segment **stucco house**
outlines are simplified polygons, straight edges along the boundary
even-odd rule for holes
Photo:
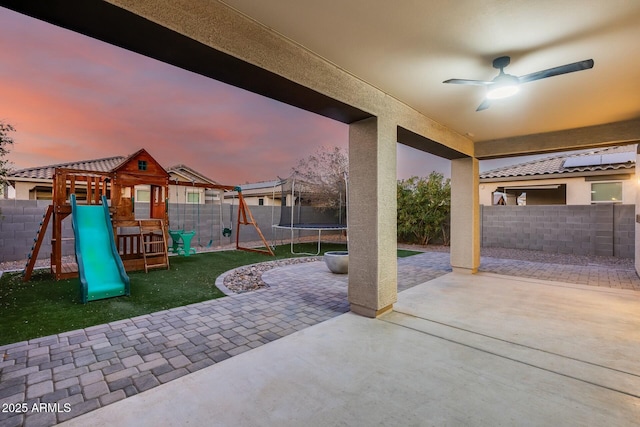
[[[637,181],[635,178],[636,144],[594,150],[578,153],[562,154],[490,170],[480,174],[479,196],[481,205],[584,205],[604,203],[636,204]]]
[[[196,184],[207,184],[218,185],[219,183],[209,178],[197,171],[183,164],[179,164],[166,169],[170,176],[169,197],[172,203],[204,204],[210,201],[220,202],[221,198],[220,194],[222,190],[216,190],[201,188],[194,185],[192,188],[171,184],[178,182],[190,182]],[[139,199],[137,201],[146,201]]]
[[[251,206],[281,206],[281,201],[282,197],[281,193],[280,180],[274,180],[272,181],[264,181],[252,183],[248,183],[240,185],[245,202]],[[238,196],[236,191],[224,193],[224,197],[225,203],[232,203],[233,199]]]
[[[241,184],[240,187],[246,203],[251,206],[291,206],[293,198],[291,191],[291,187],[286,184],[287,180],[278,179],[276,180]],[[237,192],[225,192],[224,197],[225,203],[232,203],[232,200],[237,196]],[[296,196],[296,203],[300,202],[298,196]],[[300,185],[295,190],[297,191],[300,189]],[[305,206],[309,203],[305,201]]]
[[[8,183],[15,190],[9,193],[17,200],[52,200],[52,193],[53,174],[56,168],[65,168],[101,172],[109,172],[124,162],[129,156],[114,156],[105,158],[78,161],[16,170],[8,175]],[[165,169],[170,176],[169,197],[172,203],[204,204],[206,200],[220,200],[218,191],[206,190],[206,198],[204,188],[172,185],[171,182],[191,182],[199,184],[217,184],[217,182],[183,164],[179,164]],[[135,200],[142,203],[150,201],[150,187],[138,184],[135,188]],[[76,190],[82,192],[82,187]]]

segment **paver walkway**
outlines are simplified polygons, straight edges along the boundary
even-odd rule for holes
[[[347,277],[329,273],[320,261],[283,267],[265,272],[263,278],[269,288],[92,327],[0,347],[0,410],[0,426],[50,426],[193,372],[348,311],[347,294]],[[489,258],[483,258],[481,270],[498,273],[628,288],[640,290],[640,281],[633,271],[577,266],[566,266]],[[450,272],[449,254],[430,252],[398,260],[399,291],[404,290]]]
[[[633,268],[629,268],[595,265],[574,265],[554,264],[516,260],[510,260],[486,257],[482,257],[480,270],[509,276],[528,277],[537,279],[614,288],[636,290],[640,291],[640,279]]]

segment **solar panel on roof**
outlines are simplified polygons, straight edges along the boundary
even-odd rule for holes
[[[567,168],[570,167],[578,167],[600,165],[601,163],[601,155],[588,155],[584,156],[573,157],[569,158],[564,161],[563,167]]]
[[[620,153],[616,153],[606,154],[602,155],[602,160],[601,164],[617,164],[631,162],[635,162],[636,153],[632,152],[622,152]]]
[[[636,154],[633,152],[623,152],[621,153],[614,153],[599,155],[588,155],[568,158],[564,162],[563,167],[567,168],[576,167],[596,166],[614,164],[621,164],[635,161]]]

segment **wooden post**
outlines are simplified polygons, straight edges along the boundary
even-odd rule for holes
[[[239,201],[238,218],[236,234],[236,249],[267,254],[275,257],[275,255],[270,246],[264,237],[242,195],[241,191],[238,190]],[[253,248],[241,247],[239,243],[240,231],[240,225],[253,225],[260,237],[266,249],[262,250]]]
[[[75,192],[75,176],[73,175],[71,176],[70,177],[70,194],[74,194]],[[65,201],[67,196],[66,193],[66,177],[65,179],[65,197],[64,195]]]
[[[53,212],[54,205],[50,204],[47,209],[39,229],[37,237],[29,258],[28,263],[24,271],[23,280],[24,282],[28,282],[30,280],[37,258],[41,245],[44,239],[49,222]]]
[[[101,199],[100,182],[100,177],[95,176],[92,180],[94,183],[94,204],[100,204]]]

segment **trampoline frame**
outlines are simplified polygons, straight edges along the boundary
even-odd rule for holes
[[[347,231],[348,227],[346,224],[318,224],[302,223],[294,224],[295,196],[295,178],[293,178],[291,189],[292,202],[291,211],[291,223],[287,225],[279,224],[274,224],[274,211],[272,205],[272,229],[274,242],[273,249],[277,240],[277,230],[282,229],[289,229],[291,233],[290,238],[290,253],[296,255],[301,255],[318,256],[321,251],[321,239],[322,231]],[[318,231],[317,251],[315,254],[307,252],[295,252],[294,248],[295,230],[302,231]],[[345,172],[344,177],[346,194],[345,217],[348,225],[348,182],[347,175]],[[277,185],[281,186],[288,180],[279,179],[279,183],[273,186],[273,198],[275,201],[275,189]],[[282,205],[285,200],[281,200],[280,210],[287,207]],[[347,251],[348,249],[348,234],[347,236]]]
[[[323,231],[347,231],[347,225],[333,224],[298,224],[296,225],[273,225],[274,233],[274,240],[277,240],[276,230],[280,229],[285,230],[289,229],[291,233],[290,244],[290,248],[291,254],[298,255],[318,256],[321,251],[321,236]],[[302,231],[318,231],[317,251],[315,254],[307,252],[295,252],[294,247],[295,230]]]

